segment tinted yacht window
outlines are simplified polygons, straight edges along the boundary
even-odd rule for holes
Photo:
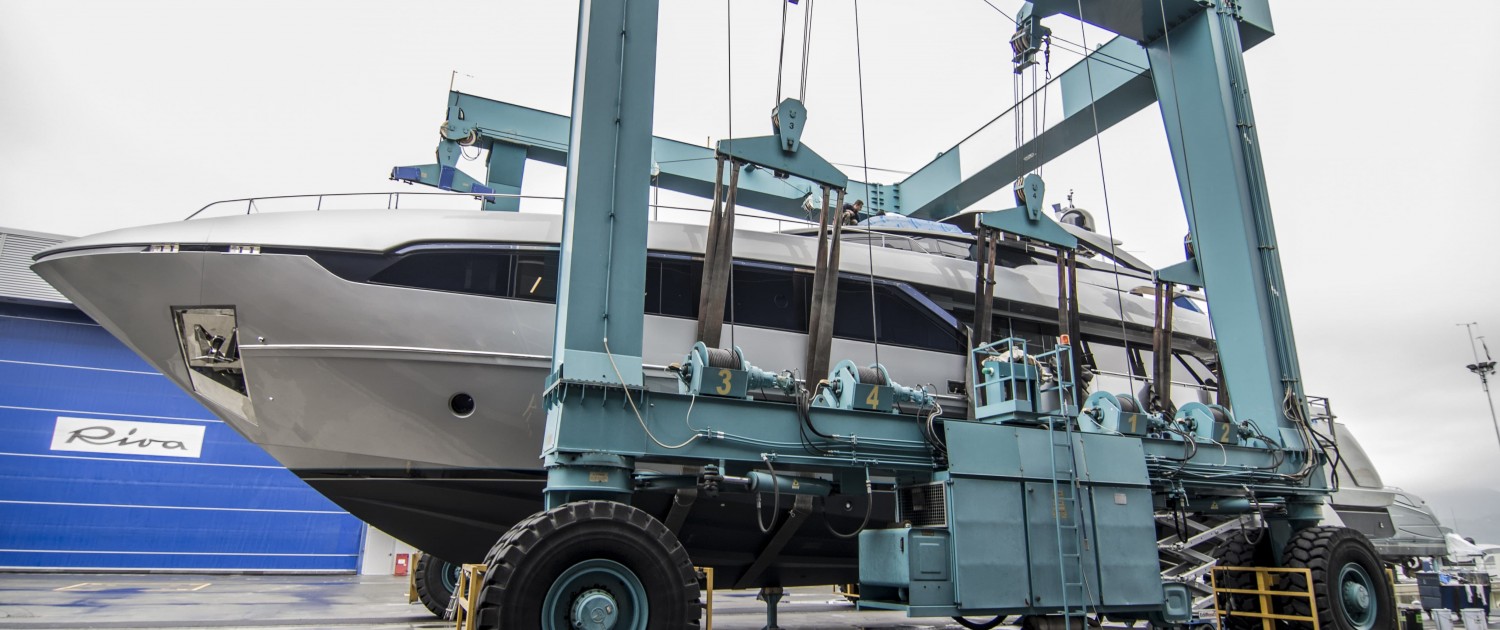
[[[515,254],[514,291],[512,297],[529,300],[554,302],[556,298],[558,262],[558,254],[554,252]]]
[[[702,264],[687,257],[667,254],[651,254],[647,261],[645,313],[688,318],[697,318]]]
[[[882,283],[875,283],[873,300],[876,317],[871,321],[872,289],[869,282],[852,279],[844,279],[839,282],[838,303],[835,315],[834,336],[918,348],[943,352],[962,353],[964,343],[958,333],[956,323],[946,321],[936,311],[918,302],[895,286]]]
[[[733,323],[798,332],[807,332],[810,293],[810,275],[795,273],[791,268],[750,263],[740,263],[734,267],[732,288],[733,302],[727,319]]]
[[[409,253],[368,278],[372,283],[555,303],[558,268],[558,252],[512,251],[430,251]],[[963,340],[952,317],[911,288],[877,281],[874,288],[874,305],[879,317],[871,318],[871,288],[868,281],[840,279],[834,336],[868,342],[877,340],[882,343],[955,353],[963,353]],[[732,304],[726,294],[726,322],[799,333],[807,333],[811,291],[811,274],[787,266],[738,261],[733,269]],[[644,305],[647,314],[696,319],[703,263],[684,255],[653,253],[647,259]]]
[[[373,283],[493,296],[506,296],[510,293],[513,259],[510,253],[431,252],[408,255],[371,277]]]

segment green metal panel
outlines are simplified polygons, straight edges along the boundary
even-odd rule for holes
[[[1145,460],[1145,451],[1140,438],[1105,434],[1080,433],[1075,435],[1075,452],[1079,460],[1080,477],[1083,482],[1098,484],[1103,483],[1146,487],[1149,483]]]
[[[952,556],[948,532],[936,529],[914,528],[868,530],[860,534],[860,582],[863,590],[878,592],[884,587],[907,590],[906,604],[910,606],[914,615],[922,614],[913,609],[926,608],[952,609],[953,600],[949,569]],[[890,601],[884,604],[893,604],[898,602]]]
[[[1106,43],[1079,64],[1071,67],[1058,78],[1062,98],[1064,119],[1080,114],[1089,115],[1088,108],[1096,103],[1096,96],[1109,95],[1118,89],[1125,88],[1136,81],[1149,85],[1149,62],[1144,51],[1139,43],[1124,37],[1116,37]],[[1089,63],[1089,67],[1083,67],[1081,63]]]
[[[1094,486],[1087,491],[1092,497],[1093,545],[1100,560],[1100,567],[1095,590],[1103,594],[1104,606],[1154,605],[1162,603],[1162,596],[1151,492],[1144,488]]]
[[[1011,426],[977,423],[949,420],[944,423],[949,451],[950,472],[954,475],[1018,478],[1022,476],[1021,463],[1016,435],[1021,429]]]
[[[854,385],[853,409],[879,411],[889,411],[894,403],[894,387],[859,383]]]
[[[1058,547],[1058,521],[1077,524],[1089,531],[1091,523],[1089,502],[1085,499],[1068,504],[1054,494],[1051,482],[1029,482],[1024,484],[1028,551],[1032,560],[1029,575],[1032,593],[1032,605],[1043,608],[1054,608],[1063,605],[1061,572]],[[1073,542],[1066,542],[1065,552],[1080,552],[1084,576],[1098,575],[1099,567],[1091,546],[1080,550],[1073,549]],[[1067,600],[1070,606],[1096,606],[1100,603],[1098,589],[1085,589],[1085,593],[1070,592]],[[1080,488],[1080,493],[1087,497],[1087,489]],[[1068,576],[1075,577],[1071,568]],[[1061,486],[1058,492],[1067,492]]]
[[[864,530],[859,536],[859,577],[861,585],[874,586],[907,587],[911,580],[911,563],[906,550],[906,540],[909,530],[904,528],[892,529]]]
[[[487,161],[487,178],[486,185],[496,193],[514,195],[520,195],[524,175],[527,152],[525,146],[496,141],[491,143]],[[507,197],[501,198],[487,197],[483,205],[484,210],[507,211],[519,211],[520,199],[515,197]]]
[[[773,136],[756,137],[721,140],[716,146],[719,152],[737,159],[750,162],[773,170],[792,175],[834,188],[845,188],[848,184],[848,177],[808,147],[804,146],[794,153],[783,150],[780,138]]]
[[[947,533],[934,530],[917,530],[913,529],[908,544],[912,554],[911,565],[911,573],[913,581],[949,580],[950,549]]]
[[[544,440],[544,452],[611,453],[657,461],[720,461],[762,465],[761,453],[770,453],[778,467],[784,462],[834,466],[832,458],[853,468],[901,469],[929,475],[934,471],[929,446],[922,434],[922,424],[905,415],[812,407],[807,414],[822,433],[841,437],[820,442],[830,456],[811,456],[804,446],[804,430],[793,405],[718,397],[635,391],[631,395],[642,417],[638,420],[619,389],[562,382],[550,395],[557,400],[549,406],[549,422]],[[699,437],[682,447],[672,447],[695,436]],[[567,422],[551,422],[553,416],[566,418]],[[648,426],[651,436],[642,430],[641,422]]]
[[[954,585],[957,601],[964,609],[1025,608],[1032,595],[1027,581],[1019,578],[1028,572],[1025,512],[1022,503],[1022,486],[1016,481],[956,478],[950,483],[955,574]],[[1055,550],[1051,558],[1055,565]]]
[[[1100,27],[1129,39],[1144,43],[1156,41],[1163,36],[1163,28],[1174,28],[1184,20],[1202,12],[1206,6],[1215,4],[1199,0],[1032,0],[1035,16],[1044,17],[1061,13]],[[1232,3],[1240,14],[1239,31],[1250,46],[1272,36],[1272,27],[1267,0],[1237,0]]]
[[[1016,430],[1018,452],[1022,473],[1026,478],[1035,480],[1040,479],[1050,480],[1053,461],[1050,453],[1051,447],[1049,431],[1043,429],[1022,427]]]
[[[706,368],[709,373],[700,375],[705,384],[697,393],[701,395],[724,396],[738,398],[745,398],[748,387],[749,374],[741,370],[726,368]]]

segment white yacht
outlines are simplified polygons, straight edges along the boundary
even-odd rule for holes
[[[37,255],[33,270],[208,408],[342,508],[390,534],[453,563],[477,562],[511,524],[539,510],[545,477],[539,459],[545,414],[539,397],[550,366],[561,217],[538,213],[378,209],[254,214],[194,220],[114,231],[65,243]],[[933,390],[949,415],[964,415],[963,388],[977,264],[968,255],[973,238],[950,225],[879,216],[846,231],[831,359],[884,364],[894,382]],[[720,586],[824,584],[853,581],[857,543],[825,532],[828,527],[851,532],[863,521],[863,498],[834,496],[814,507],[800,533],[774,552],[755,524],[754,501],[745,495],[698,498],[698,510],[667,494],[636,493],[637,504],[676,527],[696,562],[717,567]],[[737,231],[723,345],[744,347],[747,359],[767,370],[803,366],[816,228],[779,232]],[[1151,358],[1154,300],[1150,270],[1098,235],[1068,224],[1089,248],[1077,271],[1081,358],[1097,391],[1136,392],[1143,384]],[[682,360],[694,342],[705,226],[655,221],[650,225],[644,349],[649,387],[676,390],[678,377],[664,367]],[[1045,348],[1057,335],[1057,269],[1049,254],[1006,240],[999,250],[993,324],[996,337],[1019,337]],[[1208,397],[1216,389],[1213,340],[1200,301],[1179,296],[1173,324],[1176,362],[1173,396],[1180,403]],[[873,517],[882,524],[895,517],[889,495],[878,493]]]

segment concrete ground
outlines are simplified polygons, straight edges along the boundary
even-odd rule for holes
[[[452,628],[452,623],[438,620],[419,604],[407,604],[407,578],[384,576],[325,575],[165,575],[0,573],[0,629],[163,628],[179,629],[198,628],[228,629],[241,628],[312,629],[317,628],[425,629]],[[961,628],[945,619],[911,620],[896,612],[859,611],[824,587],[792,588],[780,607],[779,624],[788,630],[855,629]],[[755,600],[755,591],[718,591],[715,596],[713,626],[717,630],[759,630],[764,624],[764,604]]]
[[[0,574],[0,629],[160,628],[165,629],[211,628],[215,629],[252,628],[306,629],[325,628],[416,629],[452,628],[452,623],[439,621],[419,605],[407,604],[407,579],[387,576],[317,575],[224,575],[24,574]],[[945,619],[909,619],[897,612],[859,611],[824,587],[791,588],[780,609],[780,625],[788,630],[841,630],[956,629],[961,627]],[[764,608],[752,591],[719,591],[715,595],[713,625],[716,630],[758,630],[764,625]],[[1436,625],[1428,618],[1425,628],[1432,630]],[[1500,623],[1490,623],[1490,629],[1500,630]],[[1455,630],[1464,630],[1462,623],[1454,623]]]

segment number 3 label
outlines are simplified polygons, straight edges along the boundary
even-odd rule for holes
[[[717,395],[728,395],[731,390],[731,386],[732,372],[726,368],[719,368],[719,376],[722,380],[722,383],[714,390]]]

